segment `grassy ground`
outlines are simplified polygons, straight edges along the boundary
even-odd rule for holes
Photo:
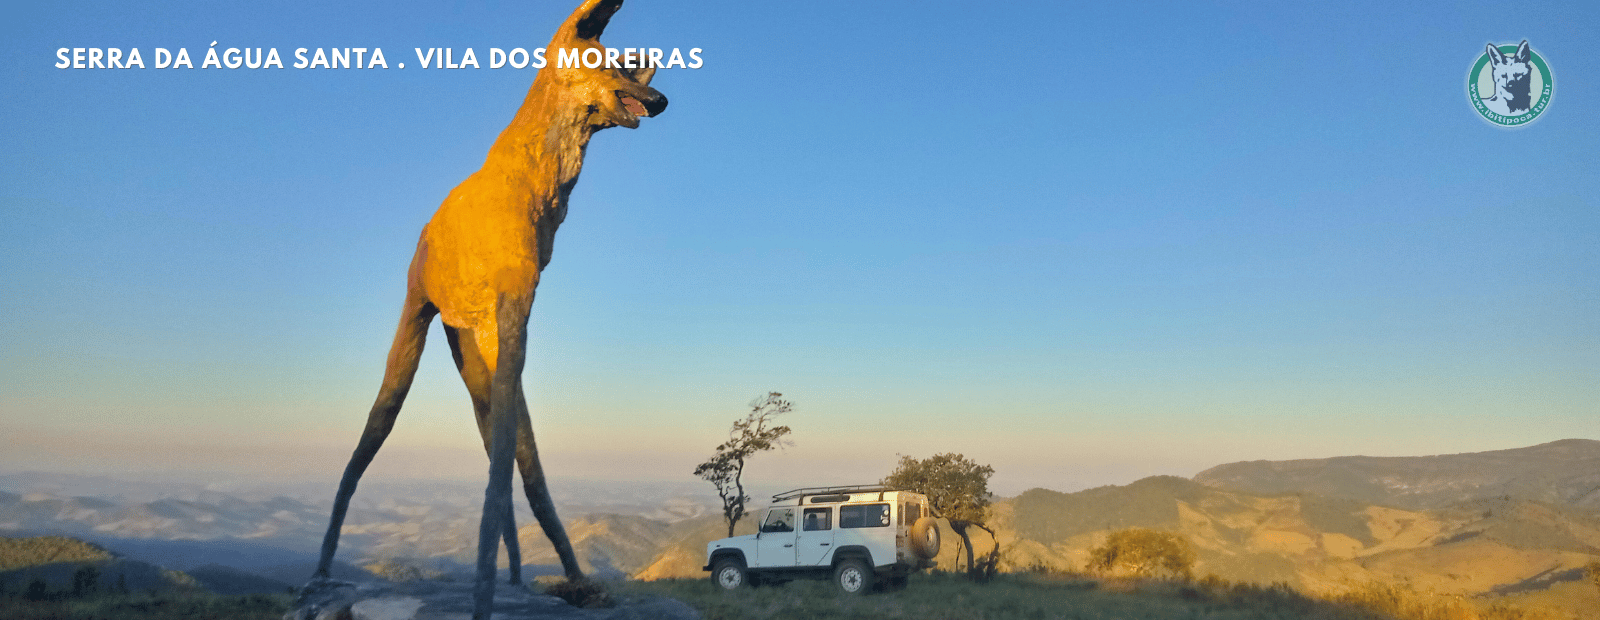
[[[1101,620],[1557,620],[1571,615],[1508,607],[1502,602],[1472,602],[1452,597],[1430,597],[1399,587],[1371,584],[1330,600],[1314,599],[1282,587],[1266,588],[1208,580],[1186,583],[1161,581],[1097,580],[1076,575],[1003,574],[982,585],[950,574],[915,575],[905,590],[854,597],[842,596],[826,581],[803,581],[726,593],[706,579],[619,583],[607,586],[617,598],[625,600],[631,595],[654,594],[680,599],[703,613],[706,620],[894,620]],[[83,598],[58,597],[54,600],[32,600],[16,593],[0,597],[0,618],[7,620],[124,620],[143,619],[206,620],[276,620],[286,613],[290,595],[221,596],[202,592],[176,592],[153,594],[105,594]]]
[[[82,598],[64,598],[56,600],[33,600],[20,596],[0,596],[0,617],[9,620],[143,620],[150,619],[199,620],[279,620],[288,609],[290,595],[257,595],[223,596],[200,592],[174,592],[153,594],[106,594]]]
[[[984,585],[951,575],[915,575],[905,590],[851,598],[838,594],[829,582],[803,581],[725,593],[705,579],[629,583],[621,586],[622,593],[651,593],[677,598],[704,612],[706,620],[867,619],[966,620],[1102,619],[1309,620],[1367,620],[1381,617],[1347,604],[1313,600],[1281,588],[1209,588],[1166,582],[1103,582],[1071,577],[1020,574],[1003,575]]]
[[[918,620],[1042,620],[1046,619],[1199,620],[1555,620],[1571,617],[1566,614],[1429,596],[1402,588],[1373,585],[1356,589],[1333,599],[1315,599],[1286,588],[1232,584],[1214,579],[1183,583],[1165,581],[1095,580],[1078,575],[1004,574],[987,584],[979,584],[949,574],[915,575],[905,590],[858,597],[841,596],[828,581],[798,581],[778,586],[723,592],[707,579],[625,583],[618,586],[619,594],[648,593],[674,597],[702,611],[707,620],[913,619]]]

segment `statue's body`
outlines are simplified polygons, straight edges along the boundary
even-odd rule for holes
[[[566,214],[567,200],[581,169],[586,146],[595,131],[614,126],[637,127],[640,117],[658,115],[667,105],[666,97],[648,86],[655,69],[601,68],[546,68],[540,70],[515,118],[495,141],[482,167],[453,189],[423,231],[408,274],[406,299],[380,391],[338,490],[314,579],[327,579],[344,518],[357,483],[392,428],[418,366],[428,328],[435,314],[441,318],[457,367],[468,389],[491,466],[480,533],[475,618],[488,617],[499,538],[505,538],[512,562],[512,579],[520,582],[520,560],[512,517],[511,484],[513,461],[520,470],[532,511],[556,550],[569,579],[583,576],[550,497],[536,449],[521,383],[526,350],[526,325],[542,269],[549,263],[554,233]],[[547,49],[601,49],[598,36],[623,0],[587,0],[564,22]]]

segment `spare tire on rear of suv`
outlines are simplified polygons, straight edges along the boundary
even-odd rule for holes
[[[915,521],[910,531],[910,547],[914,554],[923,559],[933,559],[939,553],[941,542],[941,536],[938,526],[937,519],[927,516],[922,516]]]

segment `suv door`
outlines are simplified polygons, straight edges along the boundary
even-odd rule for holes
[[[892,515],[891,504],[885,503],[849,504],[840,506],[838,510],[837,531],[835,535],[835,545],[839,547],[858,545],[864,546],[871,552],[874,562],[885,563],[893,562],[897,556],[896,549],[896,533],[891,520]]]
[[[796,566],[816,566],[826,563],[833,548],[833,507],[805,507],[796,544]]]
[[[794,567],[796,557],[795,548],[796,534],[794,508],[773,508],[768,511],[767,517],[760,526],[757,538],[757,557],[751,567]]]

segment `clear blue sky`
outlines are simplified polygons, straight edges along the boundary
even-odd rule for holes
[[[596,136],[536,302],[526,383],[547,461],[555,477],[686,479],[752,397],[776,389],[794,400],[795,446],[752,467],[751,476],[802,483],[871,482],[891,468],[896,455],[956,451],[995,466],[997,490],[1074,489],[1249,459],[1450,453],[1517,447],[1568,437],[1599,438],[1600,396],[1600,6],[1593,3],[1149,3],[755,3],[630,0],[602,39],[611,46],[703,48],[703,69],[662,71],[653,84],[672,100],[663,116]],[[0,469],[211,472],[337,477],[377,387],[417,233],[449,189],[474,170],[532,82],[533,70],[487,69],[487,48],[543,47],[573,3],[73,3],[7,7],[0,28],[0,398]],[[475,477],[485,468],[468,405],[437,326],[415,390],[373,475]],[[289,65],[296,47],[383,47],[390,70],[55,69],[57,47],[88,47],[187,48],[198,68],[211,41],[219,47],[276,47]],[[1555,72],[1556,94],[1543,118],[1518,131],[1490,127],[1466,103],[1465,74],[1485,46],[1528,40]],[[473,48],[485,69],[420,70],[412,48]]]

